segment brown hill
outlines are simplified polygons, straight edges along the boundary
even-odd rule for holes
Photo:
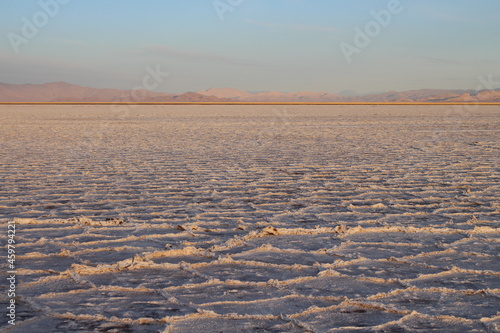
[[[248,93],[248,92],[232,88],[210,88],[210,89],[203,91],[198,92],[199,94],[207,96],[216,96],[219,98],[234,99],[238,99],[242,100],[248,98],[252,96],[252,94]]]
[[[459,96],[456,96],[448,99],[447,101],[452,102],[463,102],[478,103],[485,102],[496,103],[500,103],[500,91],[484,90],[476,94],[465,93]]]
[[[207,96],[191,92],[182,94],[158,93],[142,89],[133,91],[110,89],[98,89],[69,84],[64,82],[57,82],[38,85],[32,84],[15,85],[11,84],[0,83],[0,102],[78,102],[82,103],[87,102],[183,102],[221,102],[229,100],[219,98],[212,96]]]

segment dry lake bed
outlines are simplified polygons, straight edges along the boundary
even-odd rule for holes
[[[44,106],[0,105],[0,193],[1,261],[0,332],[6,332],[344,332],[500,332],[500,106],[162,106]],[[10,272],[7,244],[12,238],[15,242],[15,296],[8,294]],[[10,303],[15,302],[15,322],[8,316]],[[7,231],[15,226],[15,236]]]

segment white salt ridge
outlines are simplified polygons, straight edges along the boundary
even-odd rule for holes
[[[206,106],[201,114],[198,107],[141,107],[124,116],[97,106],[12,106],[0,108],[0,159],[2,225],[15,217],[18,243],[18,322],[11,328],[3,317],[0,321],[0,332],[233,332],[241,331],[308,332],[500,332],[500,284],[498,183],[500,110],[496,106],[475,108],[474,118],[448,114],[448,106],[321,107],[315,106],[286,107],[291,117],[277,129],[273,107]],[[0,305],[9,302],[5,294],[0,296]]]

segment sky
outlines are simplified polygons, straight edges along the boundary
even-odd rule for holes
[[[157,73],[157,84],[147,84],[152,91],[176,93],[226,87],[250,91],[275,91],[288,92],[309,91],[369,93],[418,89],[476,89],[479,83],[478,78],[491,76],[500,82],[500,0],[488,0],[223,0],[0,0],[0,82],[13,84],[63,82],[98,88],[133,89],[144,85],[145,79],[152,71]]]

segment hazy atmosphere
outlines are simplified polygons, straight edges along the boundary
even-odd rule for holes
[[[434,0],[389,0],[351,1],[329,0],[215,0],[166,1],[72,0],[13,1],[3,0],[0,24],[0,82],[17,84],[65,81],[69,83],[98,88],[132,89],[142,80],[148,66],[171,75],[153,90],[160,92],[182,92],[203,90],[212,87],[228,87],[249,91],[273,90],[286,92],[309,91],[364,93],[428,88],[457,89],[476,89],[478,76],[498,75],[500,70],[499,1]]]
[[[500,1],[417,0],[0,0],[0,333],[250,333],[396,333],[500,332],[500,19]]]

